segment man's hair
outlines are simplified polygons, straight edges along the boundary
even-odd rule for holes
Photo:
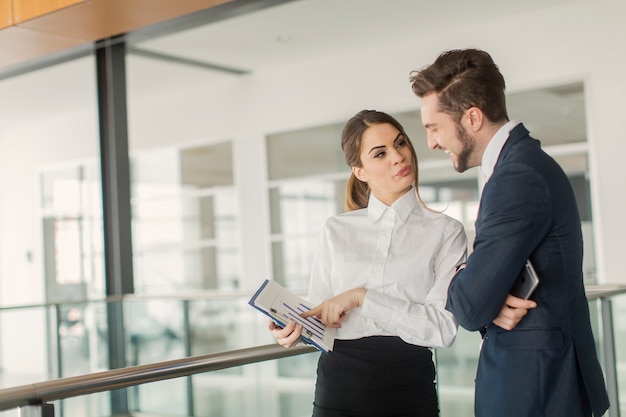
[[[466,110],[472,107],[480,108],[488,120],[493,123],[503,122],[508,120],[505,97],[505,81],[497,66],[487,52],[476,49],[447,50],[438,56],[434,63],[419,70],[410,72],[410,80],[413,92],[420,98],[433,92],[438,95],[439,110],[448,113],[458,122]]]

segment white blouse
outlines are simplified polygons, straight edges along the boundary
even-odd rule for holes
[[[412,189],[388,207],[371,195],[367,208],[344,213],[328,218],[320,238],[320,244],[312,268],[309,291],[309,300],[316,304],[345,291],[358,287],[368,289],[362,307],[350,310],[337,333],[337,339],[355,339],[368,336],[381,335],[399,336],[408,343],[428,347],[446,347],[451,345],[456,335],[458,325],[452,314],[445,309],[448,288],[456,266],[466,261],[467,243],[462,224],[447,215],[429,211],[423,207]]]

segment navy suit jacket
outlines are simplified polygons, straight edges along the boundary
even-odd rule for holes
[[[526,128],[520,123],[511,132],[500,154],[492,175],[483,189],[476,224],[476,235],[473,251],[469,257],[466,268],[457,273],[450,286],[446,308],[454,314],[461,326],[471,331],[479,330],[484,334],[476,378],[475,409],[477,417],[524,417],[557,416],[578,417],[603,414],[609,405],[604,379],[598,359],[590,322],[588,304],[584,290],[582,271],[583,246],[580,220],[571,184],[559,165],[541,149],[539,141],[531,138]],[[514,330],[508,332],[492,323],[500,311],[513,284],[529,257],[540,278],[540,284],[530,299],[537,301],[538,307],[530,310]]]

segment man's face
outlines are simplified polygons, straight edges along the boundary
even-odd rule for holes
[[[459,172],[463,172],[470,168],[480,165],[480,157],[476,149],[476,140],[460,123],[456,122],[450,114],[439,111],[439,101],[436,93],[431,93],[422,97],[421,112],[421,119],[427,133],[427,137],[428,145],[431,150],[440,149],[449,155],[455,169]]]

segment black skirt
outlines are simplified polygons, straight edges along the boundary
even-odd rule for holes
[[[435,370],[431,351],[427,348],[408,344],[398,337],[386,336],[375,336],[354,340],[335,340],[332,352],[320,355],[318,365],[314,404],[313,417],[435,417],[439,415],[437,394],[435,383]]]

